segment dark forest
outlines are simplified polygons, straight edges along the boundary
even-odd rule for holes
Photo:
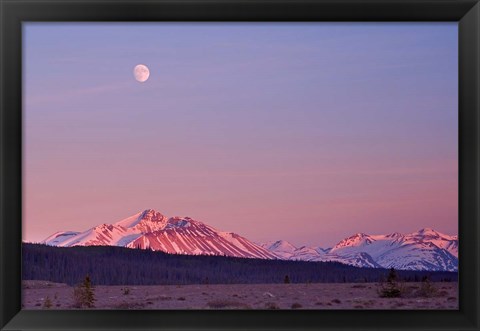
[[[358,268],[335,262],[314,262],[237,258],[221,256],[201,256],[169,254],[147,250],[105,246],[71,247],[67,248],[25,243],[22,246],[22,257],[23,261],[22,276],[24,280],[44,280],[75,285],[89,275],[94,285],[146,285],[191,284],[236,284],[283,283],[287,278],[290,283],[375,282],[384,280],[390,270],[384,269]],[[426,277],[432,281],[457,281],[458,273],[448,272],[407,271],[396,271],[400,279],[406,281],[420,281]]]

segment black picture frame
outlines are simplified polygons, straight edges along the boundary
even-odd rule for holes
[[[351,329],[374,330],[378,329],[455,330],[480,330],[480,262],[479,192],[480,152],[479,108],[480,90],[480,6],[478,1],[466,0],[335,0],[258,0],[176,0],[0,0],[1,24],[1,42],[0,181],[0,330],[225,330],[317,330]],[[123,311],[86,310],[80,311],[43,311],[21,310],[22,135],[22,22],[29,21],[292,21],[456,21],[459,25],[459,263],[459,310],[440,311],[434,310],[414,311],[338,310],[298,311],[151,311],[147,310]]]

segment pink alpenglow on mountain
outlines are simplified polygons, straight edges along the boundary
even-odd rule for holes
[[[288,245],[279,242],[263,246],[284,259],[293,260],[322,261],[334,261],[361,267],[377,267],[410,270],[453,271],[458,271],[458,237],[443,234],[429,228],[426,228],[413,233],[407,234],[394,233],[385,235],[370,235],[363,233],[358,233],[340,241],[333,248],[322,249],[310,247],[295,248],[291,243],[287,252],[284,248]]]
[[[278,258],[273,253],[237,234],[218,231],[212,227],[188,217],[174,217],[168,218],[155,210],[149,209],[112,224],[103,224],[82,232],[58,232],[42,241],[47,245],[68,247],[75,246],[120,246],[134,248],[148,249],[170,253],[194,255],[221,255],[237,257],[271,259]]]
[[[102,224],[82,232],[66,231],[53,234],[42,242],[47,245],[68,247],[75,246],[119,246],[133,248],[148,249],[170,253],[193,255],[216,255],[247,258],[274,259],[309,261],[338,262],[358,267],[375,268],[392,268],[410,270],[458,271],[458,237],[446,235],[429,228],[408,234],[395,233],[384,235],[371,235],[359,233],[344,239],[331,248],[312,247],[306,246],[297,247],[285,240],[261,244],[257,244],[235,233],[220,231],[204,223],[188,217],[167,217],[152,209],[148,209],[113,224]]]

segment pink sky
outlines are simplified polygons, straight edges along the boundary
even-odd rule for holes
[[[183,24],[63,24],[28,23],[25,28],[24,127],[24,241],[39,241],[58,230],[84,230],[102,223],[112,223],[151,207],[169,216],[190,216],[222,230],[235,232],[257,242],[284,239],[298,245],[318,245],[327,247],[356,232],[372,233],[411,232],[427,226],[448,234],[456,234],[458,225],[457,186],[457,24]],[[144,85],[134,81],[132,69],[139,62],[150,66],[150,78]]]

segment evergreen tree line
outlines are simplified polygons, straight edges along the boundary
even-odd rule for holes
[[[23,243],[22,248],[22,279],[27,280],[46,280],[74,285],[84,281],[85,275],[89,275],[93,285],[146,285],[179,284],[230,284],[275,283],[304,283],[372,282],[378,282],[386,279],[389,269],[358,268],[335,262],[316,262],[252,259],[221,256],[213,256],[169,254],[147,250],[105,246],[71,247],[54,247],[45,245]],[[458,273],[446,272],[406,271],[401,270],[396,273],[401,281],[420,281],[427,276],[432,281],[457,281]]]

